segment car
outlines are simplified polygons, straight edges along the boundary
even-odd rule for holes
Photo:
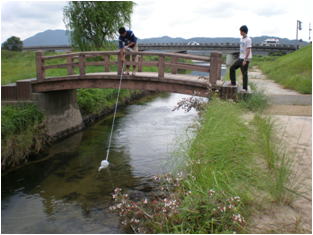
[[[201,44],[195,41],[191,41],[187,43],[187,45],[196,46],[200,45]]]
[[[280,41],[279,43],[279,39],[271,38],[269,38],[265,40],[261,43],[261,45],[266,46],[274,46],[279,45]]]

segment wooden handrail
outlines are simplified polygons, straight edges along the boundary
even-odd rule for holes
[[[169,68],[173,74],[176,74],[178,69],[194,70],[204,72],[210,72],[210,83],[215,86],[216,80],[220,80],[221,66],[221,53],[211,53],[211,57],[175,53],[161,52],[147,52],[149,51],[131,52],[126,51],[126,55],[135,56],[139,56],[139,61],[137,62],[130,61],[125,64],[130,65],[137,65],[138,71],[142,71],[142,66],[154,66],[158,68],[158,78],[163,79],[164,77],[165,69]],[[36,52],[37,78],[39,80],[43,80],[45,76],[45,70],[53,68],[66,68],[68,75],[74,75],[74,67],[79,67],[79,76],[83,77],[86,73],[85,68],[88,66],[103,66],[105,72],[109,72],[111,65],[118,65],[117,73],[121,75],[122,67],[122,63],[118,49],[117,51],[93,51],[77,52],[58,55],[50,56],[43,56],[42,52]],[[210,62],[210,65],[199,65],[179,62],[178,59],[186,59],[206,62]],[[66,63],[51,65],[45,65],[45,61],[52,59],[56,59],[59,58],[66,58]],[[158,61],[145,61],[143,56],[158,56]],[[103,57],[103,61],[88,61],[85,59],[98,56]],[[110,56],[116,56],[115,61],[110,60]]]

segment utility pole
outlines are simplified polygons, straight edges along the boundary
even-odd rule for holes
[[[311,34],[312,28],[311,27],[311,23],[309,23],[309,42],[311,42]]]
[[[300,48],[299,47],[298,42],[299,44],[298,39],[298,30],[302,30],[302,22],[298,20],[297,21],[296,37],[296,49]]]

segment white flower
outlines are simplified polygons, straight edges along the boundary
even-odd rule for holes
[[[212,189],[211,188],[208,192],[208,195],[211,196],[215,194],[215,191]]]

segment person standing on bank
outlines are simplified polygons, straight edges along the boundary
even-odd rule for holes
[[[242,37],[240,40],[240,52],[239,59],[235,61],[231,67],[230,68],[230,75],[231,85],[236,85],[236,70],[240,67],[242,73],[243,79],[243,88],[245,92],[248,90],[248,69],[249,63],[252,58],[252,49],[251,51],[252,46],[252,42],[251,38],[247,36],[248,30],[248,26],[244,25],[240,27],[240,33]]]
[[[130,61],[130,55],[127,55],[124,60],[125,52],[126,50],[131,51],[137,52],[138,51],[137,40],[136,36],[134,34],[131,30],[127,30],[123,27],[119,28],[119,35],[120,33],[119,39],[119,43],[120,55],[122,59],[122,61]],[[129,75],[130,67],[130,65],[126,65],[126,75]],[[136,59],[137,56],[136,55],[132,55],[132,60],[133,62],[137,62]],[[135,75],[136,65],[133,65],[133,70],[132,74]]]

